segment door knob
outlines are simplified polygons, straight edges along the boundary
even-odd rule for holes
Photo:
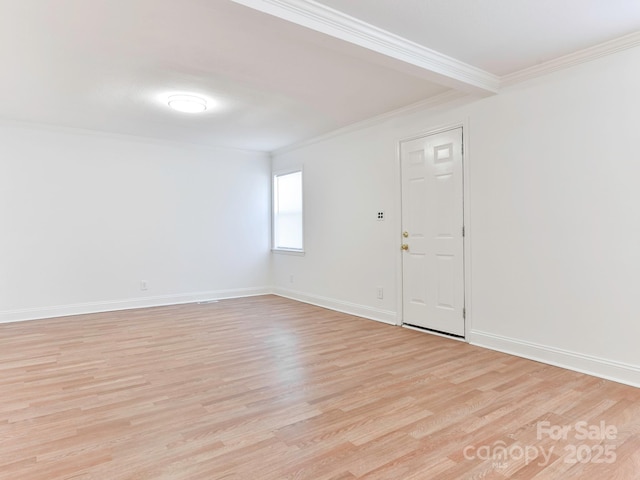
[[[404,231],[402,234],[402,235],[404,238],[408,238],[409,234],[407,231]]]
[[[408,251],[409,247],[408,244],[402,244],[401,249],[407,251]]]

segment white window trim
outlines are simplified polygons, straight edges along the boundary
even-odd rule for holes
[[[299,256],[305,256],[305,225],[306,221],[305,208],[305,204],[304,199],[305,193],[305,174],[302,166],[298,166],[280,170],[272,171],[271,182],[271,249],[272,253]],[[302,176],[302,248],[300,249],[284,248],[275,246],[275,207],[274,203],[275,197],[275,177],[295,173],[300,172]]]

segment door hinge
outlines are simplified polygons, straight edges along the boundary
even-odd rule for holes
[[[465,237],[465,227],[463,224],[462,229],[462,237]]]
[[[466,320],[466,308],[463,308],[463,320]]]
[[[461,143],[461,154],[464,154],[464,143]]]

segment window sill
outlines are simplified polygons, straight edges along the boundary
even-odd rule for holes
[[[273,248],[275,249],[271,249],[272,253],[288,255],[299,256],[304,256],[305,254],[306,253],[302,250],[284,249],[281,248],[277,249]]]

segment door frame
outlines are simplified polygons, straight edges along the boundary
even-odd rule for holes
[[[416,328],[404,324],[403,298],[404,294],[402,252],[400,248],[402,225],[402,185],[401,162],[401,143],[440,133],[462,127],[462,146],[463,150],[462,161],[463,187],[463,221],[465,228],[465,235],[463,239],[463,275],[465,314],[464,329],[464,338],[459,338],[438,333],[427,330],[420,330],[432,334],[469,343],[469,337],[472,330],[471,279],[471,238],[472,232],[470,226],[471,211],[469,199],[470,186],[469,175],[470,152],[469,143],[469,123],[468,118],[461,121],[437,125],[410,136],[398,139],[396,149],[396,164],[395,169],[397,212],[395,227],[397,248],[396,253],[396,267],[397,289],[396,293],[397,303],[396,309],[398,313],[396,325],[408,328]]]

